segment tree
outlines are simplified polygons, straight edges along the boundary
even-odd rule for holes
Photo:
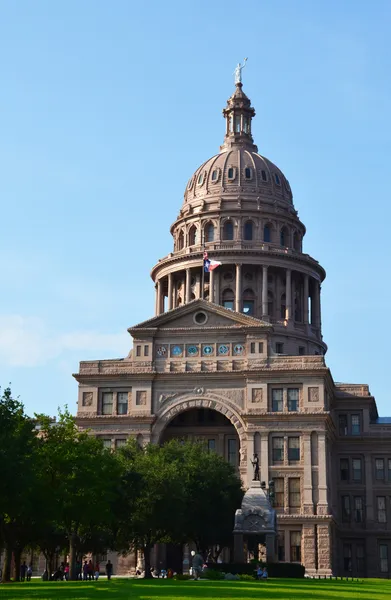
[[[40,450],[48,482],[48,494],[50,498],[51,514],[54,529],[63,530],[68,538],[70,570],[70,579],[76,579],[76,552],[81,546],[85,536],[110,524],[112,517],[110,507],[116,495],[116,480],[118,476],[118,462],[112,453],[104,449],[101,441],[85,432],[79,431],[72,416],[67,410],[59,413],[58,421],[54,423],[48,418],[43,416],[38,417],[41,429]]]

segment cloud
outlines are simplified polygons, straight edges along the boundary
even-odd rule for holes
[[[42,319],[35,317],[24,317],[20,315],[2,315],[0,319],[0,363],[14,367],[33,367],[45,364],[51,360],[61,357],[67,353],[76,351],[82,354],[97,355],[101,352],[118,356],[124,356],[129,352],[130,342],[128,333],[104,333],[96,331],[73,331],[65,333],[57,333],[50,330]]]

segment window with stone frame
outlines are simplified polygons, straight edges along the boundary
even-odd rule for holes
[[[126,415],[128,412],[128,392],[118,392],[117,395],[117,414],[120,415]]]
[[[361,482],[362,480],[362,462],[361,458],[356,458],[352,459],[352,478],[353,482]]]
[[[274,488],[275,493],[274,502],[274,507],[277,508],[284,508],[284,479],[283,477],[273,478],[274,484]]]
[[[228,220],[224,223],[223,232],[223,240],[228,241],[230,241],[234,240],[234,231],[233,222],[229,220]]]
[[[388,481],[391,481],[391,459],[388,459],[387,463],[388,467]]]
[[[385,473],[384,460],[385,459],[381,458],[379,459],[375,459],[375,476],[376,480],[384,480],[385,478]]]
[[[207,443],[207,447],[209,452],[215,452],[216,450],[216,440],[213,438],[209,439],[208,439]]]
[[[103,392],[102,395],[102,415],[112,415],[113,409],[113,393],[111,392]]]
[[[388,545],[386,544],[380,544],[379,547],[380,570],[381,573],[388,573],[389,569],[388,560]]]
[[[228,439],[228,462],[236,467],[238,463],[237,439]]]
[[[340,477],[341,481],[349,481],[349,459],[345,458],[341,458],[340,461]]]
[[[299,461],[300,459],[300,437],[298,436],[290,436],[288,439],[288,459],[290,462]]]
[[[363,573],[365,569],[365,545],[362,543],[358,543],[356,546],[356,564],[358,573]]]
[[[277,389],[272,389],[272,412],[282,412],[283,410],[283,391],[282,387]]]
[[[288,482],[289,496],[289,508],[301,508],[301,497],[300,478],[289,478]]]
[[[284,460],[284,438],[282,437],[272,437],[272,459],[274,464],[283,462]]]
[[[244,239],[245,241],[249,241],[253,240],[253,222],[251,221],[246,221],[244,225]]]
[[[344,544],[343,547],[344,572],[351,572],[352,570],[352,545],[350,544]]]
[[[342,521],[346,522],[350,522],[351,518],[351,513],[350,496],[348,495],[343,495],[341,498],[342,517]]]
[[[112,440],[108,438],[101,438],[103,445],[104,448],[110,450],[111,450],[112,446]]]
[[[386,497],[384,496],[378,496],[377,499],[377,521],[380,523],[386,523],[387,521],[386,501]]]
[[[281,562],[285,562],[285,532],[280,530],[277,535],[277,549],[278,561]]]
[[[301,562],[301,531],[290,531],[290,562]]]
[[[205,227],[204,232],[205,238],[205,242],[212,242],[214,241],[215,233],[215,228],[213,224],[214,223],[208,223]]]
[[[299,389],[297,388],[288,388],[287,392],[288,406],[288,411],[293,412],[295,412],[299,410]]]
[[[364,506],[363,497],[359,496],[355,496],[354,499],[354,521],[357,523],[363,523],[364,521]]]
[[[115,440],[115,448],[118,449],[126,445],[127,440],[123,438],[120,438]]]
[[[345,414],[340,414],[338,418],[338,422],[339,434],[340,436],[344,436],[348,435],[348,426],[347,415]]]
[[[360,435],[361,433],[361,428],[360,415],[356,414],[352,415],[351,416],[351,434],[354,435]]]
[[[270,225],[266,225],[264,226],[264,230],[263,241],[266,242],[271,242],[271,227]]]

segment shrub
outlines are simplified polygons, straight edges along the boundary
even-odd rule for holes
[[[255,577],[255,575],[244,574],[240,574],[240,580],[243,581],[254,581]]]
[[[209,580],[219,580],[224,579],[224,575],[225,575],[223,571],[215,569],[212,569],[208,567],[208,568],[203,571],[202,573],[202,577]]]
[[[304,578],[305,569],[304,566],[297,563],[280,563],[279,562],[266,564],[262,563],[262,567],[266,566],[267,568],[269,577],[284,578]],[[253,564],[255,563],[208,563],[208,568],[219,571],[242,575],[243,574],[249,575],[255,578],[256,565],[260,563]]]
[[[174,579],[184,581],[186,581],[188,580],[192,577],[188,574],[179,574],[179,573],[174,576]]]

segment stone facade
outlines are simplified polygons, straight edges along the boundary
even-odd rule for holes
[[[261,483],[274,481],[278,529],[277,560],[303,562],[308,573],[389,577],[391,569],[390,487],[391,477],[391,420],[378,418],[375,401],[367,385],[335,384],[325,361],[326,346],[321,331],[321,284],[326,275],[319,263],[302,250],[305,229],[293,205],[290,185],[280,169],[259,154],[252,138],[251,122],[255,112],[239,83],[224,112],[227,130],[221,152],[204,163],[189,180],[182,208],[171,229],[175,249],[151,270],[156,292],[156,316],[129,329],[134,345],[127,358],[81,362],[76,378],[79,383],[77,424],[103,439],[105,444],[114,449],[132,435],[141,443],[160,443],[175,436],[204,440],[210,449],[224,455],[238,470],[246,487],[251,484],[253,453],[259,454]],[[203,250],[223,265],[209,273],[203,273]],[[123,573],[135,568],[137,559],[133,556],[115,567]]]

